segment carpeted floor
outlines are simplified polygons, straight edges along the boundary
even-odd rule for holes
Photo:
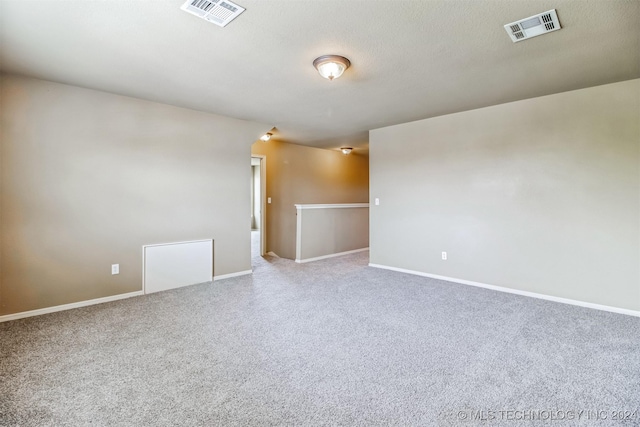
[[[640,319],[367,267],[368,253],[357,254],[300,265],[286,259],[254,257],[254,274],[120,301],[0,324],[0,425],[41,426],[80,426],[341,425],[418,425],[422,426],[477,425],[546,425],[563,426],[640,425]],[[626,410],[627,421],[616,420]]]

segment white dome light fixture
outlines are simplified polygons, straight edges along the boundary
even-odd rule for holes
[[[272,135],[272,133],[268,132],[259,138],[264,142],[266,142],[270,140]]]
[[[353,148],[351,147],[342,147],[340,149],[344,155],[348,155],[352,152]]]
[[[313,65],[318,71],[321,76],[327,79],[332,80],[341,76],[346,69],[351,65],[349,59],[338,55],[325,55],[317,58],[313,61]]]

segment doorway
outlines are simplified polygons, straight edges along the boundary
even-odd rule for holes
[[[252,259],[266,255],[266,156],[262,155],[252,155],[251,160],[251,255]]]

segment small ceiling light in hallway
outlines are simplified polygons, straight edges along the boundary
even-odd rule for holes
[[[315,59],[313,62],[314,67],[316,68],[321,76],[330,80],[340,77],[343,73],[350,65],[349,59],[336,55],[325,55]]]
[[[342,147],[340,149],[344,155],[347,155],[351,153],[353,149],[352,147]]]
[[[261,141],[266,142],[270,140],[272,135],[272,133],[268,132],[261,136],[260,139]]]

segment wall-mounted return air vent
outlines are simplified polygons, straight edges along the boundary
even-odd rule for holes
[[[561,27],[555,9],[554,9],[503,26],[511,38],[513,42],[518,42],[533,37],[561,29]]]
[[[185,11],[215,24],[219,26],[224,27],[243,12],[246,10],[244,8],[228,0],[187,0],[180,8]]]

